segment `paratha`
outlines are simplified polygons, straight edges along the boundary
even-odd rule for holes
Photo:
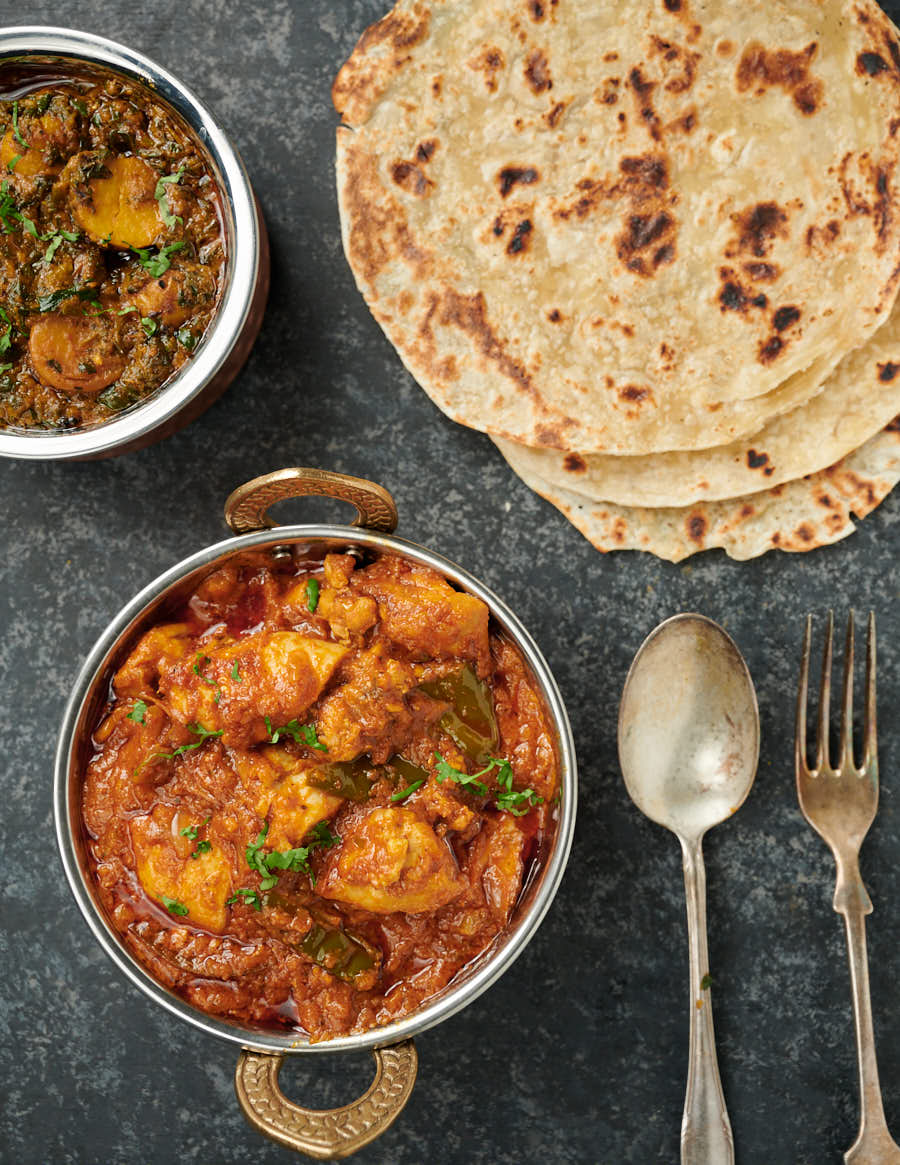
[[[684,506],[700,500],[729,498],[757,492],[833,465],[889,423],[900,411],[900,301],[896,301],[889,320],[865,345],[845,357],[813,400],[777,418],[749,439],[700,451],[659,453],[636,458],[533,449],[495,437],[495,442],[514,471],[536,474],[550,484],[570,490],[592,500],[602,500],[629,506]]]
[[[744,561],[774,549],[801,553],[839,541],[855,531],[852,515],[863,518],[881,503],[900,479],[900,417],[833,467],[743,498],[701,502],[689,507],[626,507],[591,501],[527,473],[519,474],[528,486],[558,508],[599,551],[645,550],[674,563],[706,549],[723,548],[730,557]]]
[[[337,77],[332,94],[344,123],[337,135],[338,192],[345,249],[359,288],[406,365],[441,409],[461,423],[536,447],[623,454],[699,448],[732,441],[813,395],[833,366],[885,322],[896,294],[900,252],[900,50],[893,25],[872,0],[400,0],[390,14],[367,31]],[[783,384],[795,385],[788,405],[777,394]]]

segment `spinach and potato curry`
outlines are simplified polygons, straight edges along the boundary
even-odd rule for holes
[[[555,827],[558,771],[552,726],[536,682],[519,650],[494,628],[484,602],[451,586],[440,573],[395,555],[328,554],[323,560],[306,549],[284,559],[249,551],[217,569],[161,621],[144,631],[116,672],[87,767],[82,802],[90,870],[98,897],[127,948],[157,980],[206,1012],[250,1025],[299,1030],[318,1040],[386,1024],[412,1011],[447,985],[505,926]]]
[[[189,360],[214,315],[224,273],[226,253],[218,188],[207,160],[182,122],[169,107],[119,78],[55,81],[0,104],[0,360],[0,429],[69,430],[104,422],[160,388]]]

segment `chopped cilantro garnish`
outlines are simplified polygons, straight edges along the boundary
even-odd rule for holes
[[[310,612],[314,613],[318,605],[319,593],[319,582],[314,578],[309,578],[306,585],[307,595],[307,605]]]
[[[176,333],[176,338],[181,345],[189,351],[193,350],[197,342],[195,335],[187,327],[182,327]]]
[[[252,905],[255,910],[261,911],[262,905],[259,894],[256,890],[248,888],[240,888],[231,897],[226,900],[226,905],[232,905],[238,902],[239,898],[243,898],[245,905]]]
[[[96,295],[92,289],[79,289],[71,287],[38,296],[38,308],[41,313],[54,311],[67,300],[76,296],[83,300],[89,300]]]
[[[170,230],[177,224],[183,224],[183,219],[179,216],[172,214],[169,208],[166,196],[166,186],[172,184],[178,184],[184,172],[184,165],[176,173],[161,177],[157,183],[154,196],[157,200],[161,219]]]
[[[138,724],[144,724],[147,710],[147,704],[142,700],[138,699],[133,708],[126,718]]]
[[[518,790],[513,789],[514,774],[510,762],[504,759],[491,757],[485,767],[474,774],[467,774],[449,764],[436,751],[436,778],[439,784],[448,778],[479,796],[486,796],[489,788],[479,779],[496,770],[497,789],[495,800],[496,807],[515,816],[523,816],[531,808],[543,802],[543,798],[532,789]]]
[[[141,318],[141,325],[148,339],[151,338],[157,333],[159,326],[158,321],[150,317],[145,316]]]
[[[180,835],[197,842],[196,848],[190,855],[191,859],[195,859],[199,857],[201,853],[210,852],[212,848],[211,843],[207,840],[197,840],[199,831],[207,825],[210,819],[210,815],[199,825],[190,825],[185,827],[180,830]]]
[[[436,770],[436,778],[439,784],[449,779],[479,796],[485,796],[488,791],[486,785],[477,778],[490,770],[494,766],[490,765],[481,772],[470,775],[454,767],[444,760],[440,753],[435,752],[434,756],[437,761]]]
[[[708,990],[711,986],[713,982],[711,975],[707,972],[702,978],[700,984],[700,990]]]
[[[7,169],[10,173],[14,171],[15,167],[20,160],[24,157],[24,154],[16,154],[7,164]]]
[[[184,916],[188,915],[188,907],[178,900],[161,894],[160,899],[163,906],[173,915]]]
[[[242,678],[239,672],[239,662],[235,660],[231,673],[231,678],[236,682],[242,682]]]
[[[0,337],[0,354],[8,351],[11,346],[12,340],[12,336],[14,329],[7,312],[0,306],[0,319],[7,325],[4,331]]]
[[[165,273],[171,265],[169,256],[185,246],[184,241],[178,241],[162,248],[154,255],[150,248],[131,248],[137,254],[139,263],[152,277],[158,277]]]
[[[310,831],[305,845],[285,851],[272,851],[266,854],[262,852],[269,827],[266,821],[255,840],[247,845],[245,855],[248,867],[260,875],[259,891],[265,893],[277,884],[279,875],[276,871],[286,871],[306,874],[315,886],[315,877],[309,864],[309,856],[314,849],[333,846],[339,843],[340,837],[332,833],[324,821],[316,824]],[[256,909],[260,909],[258,892],[241,889],[228,903],[235,902],[239,894],[248,899],[255,895],[252,903]]]
[[[300,725],[296,718],[273,730],[270,719],[267,715],[264,719],[271,743],[277,743],[282,735],[290,735],[296,743],[303,743],[309,747],[326,752],[329,747],[318,739],[315,726],[311,724]]]
[[[221,736],[224,730],[220,729],[215,731],[209,730],[199,724],[187,725],[189,731],[200,737],[199,741],[181,745],[170,753],[161,752],[152,754],[138,768],[137,772],[146,765],[158,759],[173,759],[185,753],[200,748],[207,738],[217,737]]]
[[[393,802],[399,802],[404,800],[425,783],[425,779],[421,778],[412,782],[404,789],[392,794],[390,800]]]
[[[18,118],[18,100],[13,102],[12,115],[13,135],[16,140],[28,150],[28,144],[23,137],[19,129]]]
[[[203,675],[201,669],[205,663],[211,662],[210,657],[198,652],[192,670],[200,679],[205,684],[215,688],[215,692],[214,703],[218,705],[220,702],[222,694],[221,689],[217,682]]]

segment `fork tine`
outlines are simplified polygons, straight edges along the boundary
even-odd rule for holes
[[[840,759],[839,764],[842,773],[851,773],[854,769],[854,762],[852,736],[853,728],[853,680],[855,643],[853,610],[848,617],[844,659],[842,687],[842,707],[839,748]]]
[[[876,636],[874,611],[870,611],[868,619],[867,638],[866,695],[864,730],[864,751],[863,764],[867,770],[875,765],[877,758],[876,690]]]
[[[823,654],[822,677],[819,700],[819,709],[817,733],[816,762],[816,770],[820,773],[826,768],[830,768],[829,733],[830,697],[834,620],[833,611],[829,611]]]
[[[798,779],[807,769],[806,742],[806,718],[812,622],[812,615],[807,615],[803,644],[801,668],[796,710],[795,755],[795,767]]]

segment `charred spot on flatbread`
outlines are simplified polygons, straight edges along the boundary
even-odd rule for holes
[[[814,114],[821,104],[824,93],[824,83],[810,74],[810,67],[818,49],[817,42],[811,42],[802,50],[796,52],[788,49],[768,49],[758,41],[754,41],[746,46],[737,67],[736,82],[737,92],[742,93],[752,90],[753,95],[762,96],[769,88],[778,87],[791,95],[795,104],[805,116]]]

